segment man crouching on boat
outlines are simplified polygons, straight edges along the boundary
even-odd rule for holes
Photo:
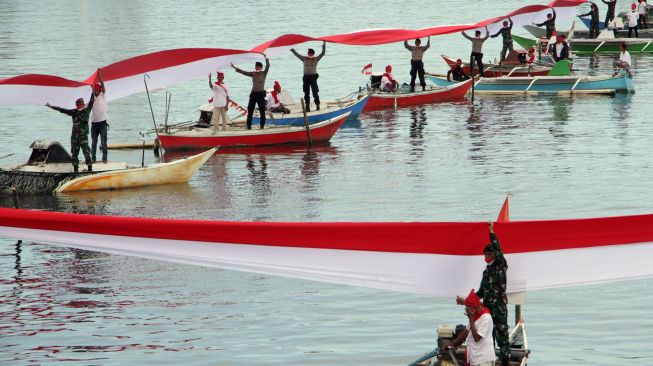
[[[494,222],[488,222],[489,234],[491,243],[486,246],[483,251],[487,266],[483,273],[479,290],[476,292],[476,296],[483,299],[483,305],[491,311],[494,326],[493,335],[500,350],[500,358],[503,366],[509,366],[510,350],[507,305],[507,296],[506,291],[507,277],[506,273],[508,268],[507,262],[504,256],[498,239],[493,229]],[[457,304],[461,305],[465,304],[465,299],[457,297]]]
[[[469,320],[468,328],[463,331],[459,336],[452,341],[452,346],[456,347],[460,345],[465,341],[467,346],[467,361],[470,366],[494,366],[496,358],[494,344],[492,337],[493,322],[490,310],[483,306],[473,289],[464,301],[465,309],[465,314]]]

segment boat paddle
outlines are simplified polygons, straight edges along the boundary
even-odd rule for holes
[[[9,153],[11,154],[8,154],[4,156],[0,157],[0,159],[3,159],[11,156],[15,154],[13,153]]]

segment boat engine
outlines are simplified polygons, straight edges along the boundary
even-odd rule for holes
[[[437,344],[438,348],[442,349],[444,345],[444,341],[447,341],[447,343],[451,343],[454,338],[454,333],[455,335],[454,329],[452,326],[448,325],[439,325],[437,328],[437,337],[438,335]]]

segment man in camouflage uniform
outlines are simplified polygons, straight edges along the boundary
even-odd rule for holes
[[[591,39],[597,38],[599,34],[599,11],[598,7],[595,3],[591,3],[590,10],[588,13],[578,15],[578,17],[590,16],[591,17],[589,34]]]
[[[550,8],[552,9],[552,13],[547,14],[547,20],[541,23],[534,23],[537,27],[546,26],[546,38],[549,39],[551,38],[553,34],[556,30],[555,26],[556,16],[556,12],[554,8]]]
[[[490,36],[491,38],[495,38],[502,34],[503,44],[502,50],[500,56],[500,62],[504,62],[509,51],[513,51],[513,42],[511,32],[513,26],[513,22],[511,18],[508,18],[508,21],[503,21],[503,27],[495,34]]]
[[[76,109],[67,109],[50,105],[49,103],[45,103],[47,107],[68,115],[72,117],[71,150],[73,169],[76,174],[78,171],[79,161],[78,157],[80,148],[82,149],[89,172],[92,172],[92,163],[89,144],[88,145],[89,123],[89,118],[94,101],[94,95],[91,94],[89,104],[86,106],[82,97],[76,100]]]
[[[483,299],[483,305],[491,311],[494,325],[493,336],[500,350],[499,358],[503,366],[509,366],[510,349],[508,321],[506,288],[507,278],[506,274],[508,267],[506,260],[504,256],[498,239],[493,229],[494,223],[489,222],[489,234],[491,243],[484,248],[484,255],[487,266],[483,273],[482,280],[479,289],[476,293],[478,297]],[[464,304],[465,299],[457,297],[457,304]]]

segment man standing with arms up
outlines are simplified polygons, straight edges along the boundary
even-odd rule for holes
[[[95,84],[93,89],[94,101],[92,107],[91,130],[91,137],[92,141],[91,148],[92,163],[96,163],[96,156],[98,137],[100,137],[100,147],[102,154],[102,162],[107,164],[108,152],[107,142],[108,134],[107,111],[107,103],[105,95],[106,91],[100,69],[98,67],[97,72],[99,83]]]
[[[608,6],[608,9],[606,13],[605,23],[605,27],[608,28],[609,23],[613,21],[615,14],[615,9],[617,1],[618,0],[600,0]]]
[[[503,21],[503,27],[495,34],[490,37],[495,38],[502,34],[503,41],[503,45],[502,50],[500,56],[500,62],[505,61],[507,52],[508,50],[511,51],[513,50],[513,42],[511,34],[511,30],[513,25],[511,18],[508,18],[508,21]]]
[[[595,3],[591,3],[590,8],[590,12],[578,15],[578,17],[590,16],[591,18],[589,30],[590,39],[598,38],[599,32],[599,12],[598,7]]]
[[[260,117],[260,128],[263,129],[265,125],[265,101],[266,97],[265,84],[266,77],[269,70],[270,64],[269,59],[265,55],[265,63],[266,61],[265,69],[263,69],[263,65],[260,61],[255,63],[255,71],[251,72],[244,71],[231,64],[231,67],[237,72],[252,78],[252,88],[250,93],[247,111],[248,112],[247,119],[247,129],[251,129],[253,114],[255,107],[258,106]]]
[[[428,37],[427,45],[423,47],[421,45],[421,41],[419,38],[415,40],[415,46],[410,46],[407,41],[404,41],[404,45],[407,50],[411,51],[411,68],[410,72],[411,78],[410,87],[410,91],[414,93],[416,76],[419,75],[420,84],[422,88],[422,91],[424,91],[426,85],[424,76],[425,74],[423,60],[422,60],[424,52],[430,48],[430,37]]]
[[[210,88],[213,93],[212,102],[213,106],[211,123],[215,133],[219,130],[226,131],[228,128],[228,121],[229,123],[227,112],[230,99],[229,96],[229,89],[224,82],[224,73],[218,70],[217,75],[217,80],[214,84],[212,81],[211,74],[208,75]]]
[[[494,222],[488,223],[489,231],[489,235],[491,243],[486,246],[483,251],[487,265],[483,273],[480,287],[476,294],[478,297],[483,299],[483,305],[491,311],[494,326],[493,333],[494,338],[500,350],[500,359],[503,366],[509,366],[510,351],[507,306],[507,296],[506,292],[507,280],[506,274],[508,267],[506,260],[504,256],[498,239],[493,229]],[[461,297],[456,297],[457,304],[461,305],[465,305],[465,299]]]
[[[471,37],[463,31],[462,34],[463,36],[472,42],[472,49],[471,56],[476,62],[479,70],[479,74],[482,78],[484,75],[484,65],[482,61],[483,55],[482,48],[483,44],[489,37],[489,32],[487,27],[485,27],[485,37],[481,37],[481,32],[477,30],[475,33],[475,37]]]
[[[92,171],[92,163],[89,145],[88,146],[89,122],[89,118],[94,101],[94,95],[92,92],[88,106],[85,105],[83,98],[78,98],[76,101],[76,108],[72,109],[67,109],[55,106],[51,106],[48,101],[45,106],[68,115],[72,117],[71,149],[72,161],[74,173],[78,173],[79,161],[78,157],[80,148],[83,152],[89,173]]]
[[[318,112],[320,109],[319,88],[317,82],[319,75],[316,68],[318,63],[325,54],[326,48],[326,42],[323,41],[321,53],[315,58],[315,51],[311,48],[308,49],[307,56],[301,56],[293,47],[290,51],[303,62],[304,66],[303,85],[304,98],[307,112],[310,112],[310,94],[312,89],[315,106]]]
[[[551,38],[553,34],[556,30],[555,26],[556,16],[556,12],[554,8],[552,8],[551,7],[552,13],[547,14],[547,20],[541,23],[533,23],[538,27],[542,26],[546,26],[546,38],[549,39]]]

